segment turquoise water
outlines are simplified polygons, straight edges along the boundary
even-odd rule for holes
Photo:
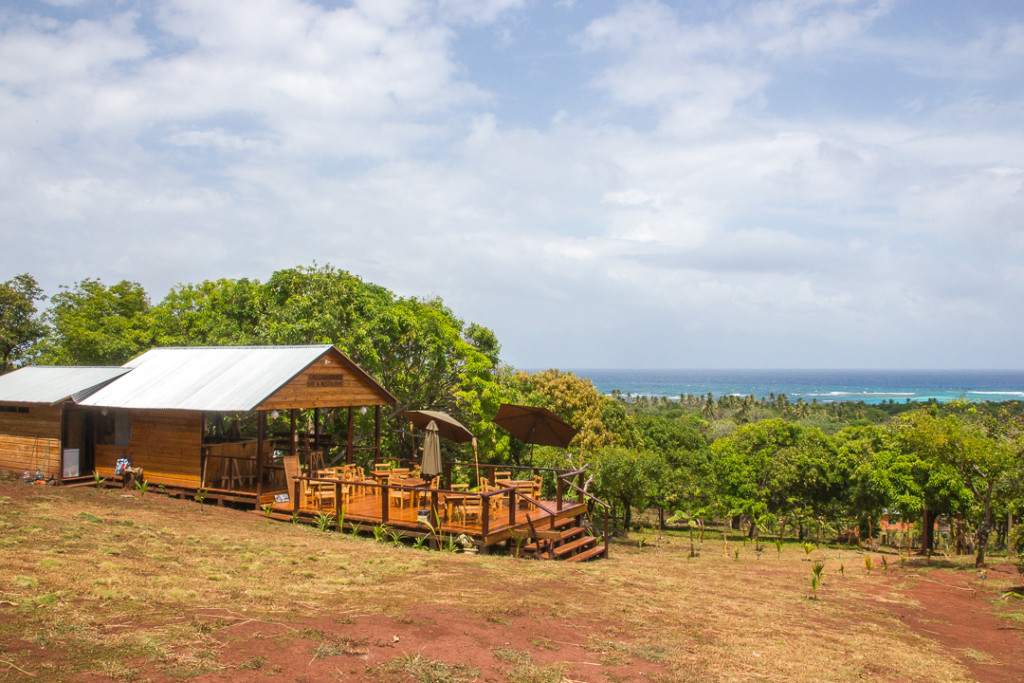
[[[995,371],[991,370],[631,370],[577,369],[571,371],[578,376],[589,378],[602,394],[618,390],[625,394],[637,394],[677,398],[682,394],[705,395],[710,392],[717,398],[726,395],[753,395],[758,398],[784,394],[792,401],[802,398],[806,402],[860,401],[870,404],[892,401],[896,402],[937,400],[943,402],[962,398],[973,401],[997,401],[1024,400],[1024,370]]]

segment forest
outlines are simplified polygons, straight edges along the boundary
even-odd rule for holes
[[[702,536],[712,519],[743,528],[757,546],[768,536],[871,544],[885,531],[887,542],[924,552],[973,553],[981,566],[988,552],[1010,552],[1024,565],[1024,527],[1014,524],[1024,512],[1024,409],[1020,403],[810,403],[785,397],[681,396],[671,398],[599,394],[590,381],[556,369],[528,373],[501,362],[499,341],[490,329],[461,319],[438,298],[402,297],[332,266],[315,264],[276,271],[267,280],[223,279],[176,285],[156,304],[138,282],[108,284],[93,278],[63,286],[49,299],[31,274],[25,273],[0,284],[0,374],[24,365],[119,365],[155,346],[334,344],[397,397],[385,418],[384,448],[389,457],[408,457],[413,451],[407,424],[397,413],[413,408],[449,412],[477,435],[481,463],[587,468],[589,490],[613,506],[618,527],[635,530],[681,523]],[[581,431],[569,449],[530,448],[507,435],[490,422],[502,402],[547,407]],[[365,439],[373,432],[368,417],[355,425]],[[447,458],[467,457],[449,445]],[[334,429],[344,431],[340,413]]]

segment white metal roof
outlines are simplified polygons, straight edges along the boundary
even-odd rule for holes
[[[153,349],[125,364],[131,372],[79,402],[83,405],[117,408],[191,410],[238,412],[253,410],[267,397],[330,349],[332,344],[309,346],[241,347],[190,347]]]
[[[7,374],[0,376],[0,401],[8,402],[54,404],[70,399],[78,401],[110,381],[129,372],[129,368],[121,367],[76,367],[54,366],[28,366]]]

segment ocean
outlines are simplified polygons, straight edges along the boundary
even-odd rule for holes
[[[860,401],[870,404],[892,401],[897,402],[934,400],[945,402],[961,398],[971,401],[997,401],[1024,400],[1024,370],[684,370],[636,370],[574,369],[573,374],[590,379],[601,393],[609,394],[616,390],[628,394],[676,398],[689,394],[703,396],[710,392],[717,398],[726,395],[765,397],[784,393],[792,403],[801,398],[806,402]]]

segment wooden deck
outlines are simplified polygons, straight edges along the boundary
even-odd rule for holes
[[[311,504],[303,501],[296,512],[307,522],[319,514],[334,514],[333,524],[338,524],[332,489],[342,490],[343,523],[348,530],[358,524],[369,532],[373,526],[383,524],[393,531],[412,537],[455,536],[466,533],[481,550],[510,540],[514,532],[525,532],[528,528],[528,516],[536,528],[550,528],[564,520],[582,517],[587,511],[587,504],[574,500],[554,500],[526,501],[509,488],[483,495],[489,504],[481,507],[481,515],[467,517],[459,514],[460,503],[466,499],[475,499],[476,495],[463,492],[402,488],[403,493],[411,494],[418,500],[400,505],[387,494],[397,489],[386,485],[367,485],[350,492],[347,485],[340,482],[319,480],[325,485],[322,496]],[[288,502],[275,503],[272,507],[272,516],[290,519],[295,509],[296,492],[291,494]]]

